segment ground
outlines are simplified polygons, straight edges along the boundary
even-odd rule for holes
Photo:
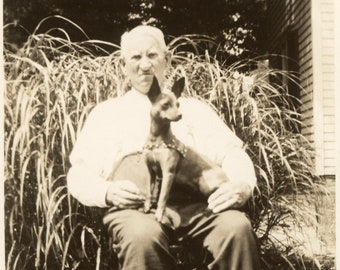
[[[304,225],[299,228],[293,225],[289,228],[289,234],[293,238],[287,239],[286,234],[279,230],[275,230],[275,235],[281,242],[290,243],[291,239],[299,239],[304,244],[298,247],[301,252],[301,256],[306,258],[306,262],[310,261],[311,266],[307,265],[304,267],[309,270],[315,269],[328,270],[332,270],[336,269],[335,266],[336,240],[335,195],[336,196],[335,179],[327,179],[325,181],[329,194],[325,194],[320,201],[318,201],[317,206],[310,206],[316,208],[318,215],[316,218],[316,226]],[[276,270],[281,270],[281,268],[277,266]],[[296,268],[300,270],[300,267]]]

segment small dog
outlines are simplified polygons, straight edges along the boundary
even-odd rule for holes
[[[109,178],[112,182],[116,179],[128,179],[135,182],[145,196],[144,212],[149,212],[156,202],[156,208],[155,217],[157,221],[162,222],[162,218],[165,212],[166,206],[170,191],[174,181],[179,184],[189,186],[194,192],[198,192],[206,198],[223,183],[229,180],[221,168],[208,159],[182,143],[174,136],[171,130],[171,122],[175,121],[179,121],[182,117],[179,107],[178,97],[182,94],[184,87],[184,78],[181,78],[173,84],[172,91],[162,92],[155,76],[153,82],[147,95],[152,104],[150,113],[151,119],[150,132],[143,149],[142,153],[136,153],[125,157]]]
[[[161,221],[164,213],[171,188],[174,181],[191,187],[195,191],[199,191],[203,196],[207,197],[223,183],[229,181],[222,169],[211,161],[199,154],[191,148],[187,147],[174,136],[171,130],[171,122],[178,121],[183,117],[179,109],[179,104],[178,99],[184,88],[184,77],[175,82],[171,92],[162,92],[155,77],[153,83],[148,93],[148,96],[152,104],[151,112],[151,124],[150,133],[144,148],[148,168],[152,179],[162,177],[159,193],[158,201],[155,216],[158,221]]]

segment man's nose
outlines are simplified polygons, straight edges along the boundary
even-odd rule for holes
[[[149,60],[150,59],[148,59],[145,57],[144,56],[141,60],[140,65],[140,69],[143,71],[147,71],[151,68],[151,64]]]

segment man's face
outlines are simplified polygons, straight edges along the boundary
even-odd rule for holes
[[[160,47],[157,41],[153,38],[149,36],[138,36],[132,41],[126,44],[125,53],[123,57],[123,63],[126,75],[130,81],[133,88],[142,93],[146,94],[149,90],[153,80],[153,76],[156,76],[161,86],[162,86],[164,79],[164,73],[167,66],[167,57],[164,52]]]

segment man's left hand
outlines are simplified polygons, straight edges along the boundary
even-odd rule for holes
[[[218,189],[209,196],[208,201],[208,208],[212,210],[213,213],[218,213],[231,208],[238,208],[242,207],[251,196],[252,192],[251,187],[247,184],[242,182],[238,183],[226,182],[221,185]]]

